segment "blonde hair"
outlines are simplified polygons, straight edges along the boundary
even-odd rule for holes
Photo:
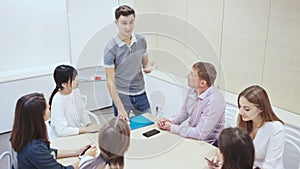
[[[95,159],[92,161],[88,163],[83,163],[83,169],[104,169],[108,164],[110,168],[111,169],[123,169],[124,167],[124,155],[127,150],[128,150],[130,143],[130,129],[126,121],[125,120],[114,117],[101,127],[99,134],[98,141],[99,147],[101,152],[99,156]]]

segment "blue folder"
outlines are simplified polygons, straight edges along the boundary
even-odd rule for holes
[[[142,115],[136,115],[138,116],[134,116],[130,118],[130,129],[132,130],[144,127],[150,125],[154,124],[155,123]]]

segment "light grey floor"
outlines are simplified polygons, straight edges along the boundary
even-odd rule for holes
[[[108,120],[113,117],[113,109],[111,107],[103,109],[94,111],[93,111],[98,117],[100,121],[101,124],[103,124]],[[9,151],[10,144],[9,142],[10,132],[8,133],[0,134],[0,154],[1,154],[5,151]],[[4,169],[8,168],[7,164],[7,160],[5,159],[0,161],[0,169]]]

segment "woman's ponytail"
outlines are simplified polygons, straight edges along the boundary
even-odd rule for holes
[[[49,101],[50,108],[51,110],[51,106],[54,95],[58,92],[59,88],[60,87],[56,86],[51,95]]]

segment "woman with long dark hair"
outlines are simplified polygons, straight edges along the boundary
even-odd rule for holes
[[[64,166],[57,162],[55,158],[69,157],[73,156],[77,156],[83,152],[86,147],[75,150],[61,150],[51,149],[46,127],[45,121],[50,117],[50,113],[49,106],[44,97],[43,94],[37,93],[33,93],[21,97],[17,102],[15,112],[14,122],[12,131],[10,139],[13,150],[17,153],[17,158],[19,169],[35,169],[39,168],[44,169],[48,169],[77,168],[79,161],[78,161],[72,165]]]
[[[254,156],[254,147],[251,138],[247,132],[240,128],[225,128],[221,133],[219,139],[219,148],[220,152],[223,157],[223,160],[222,169],[251,169],[253,168]]]

